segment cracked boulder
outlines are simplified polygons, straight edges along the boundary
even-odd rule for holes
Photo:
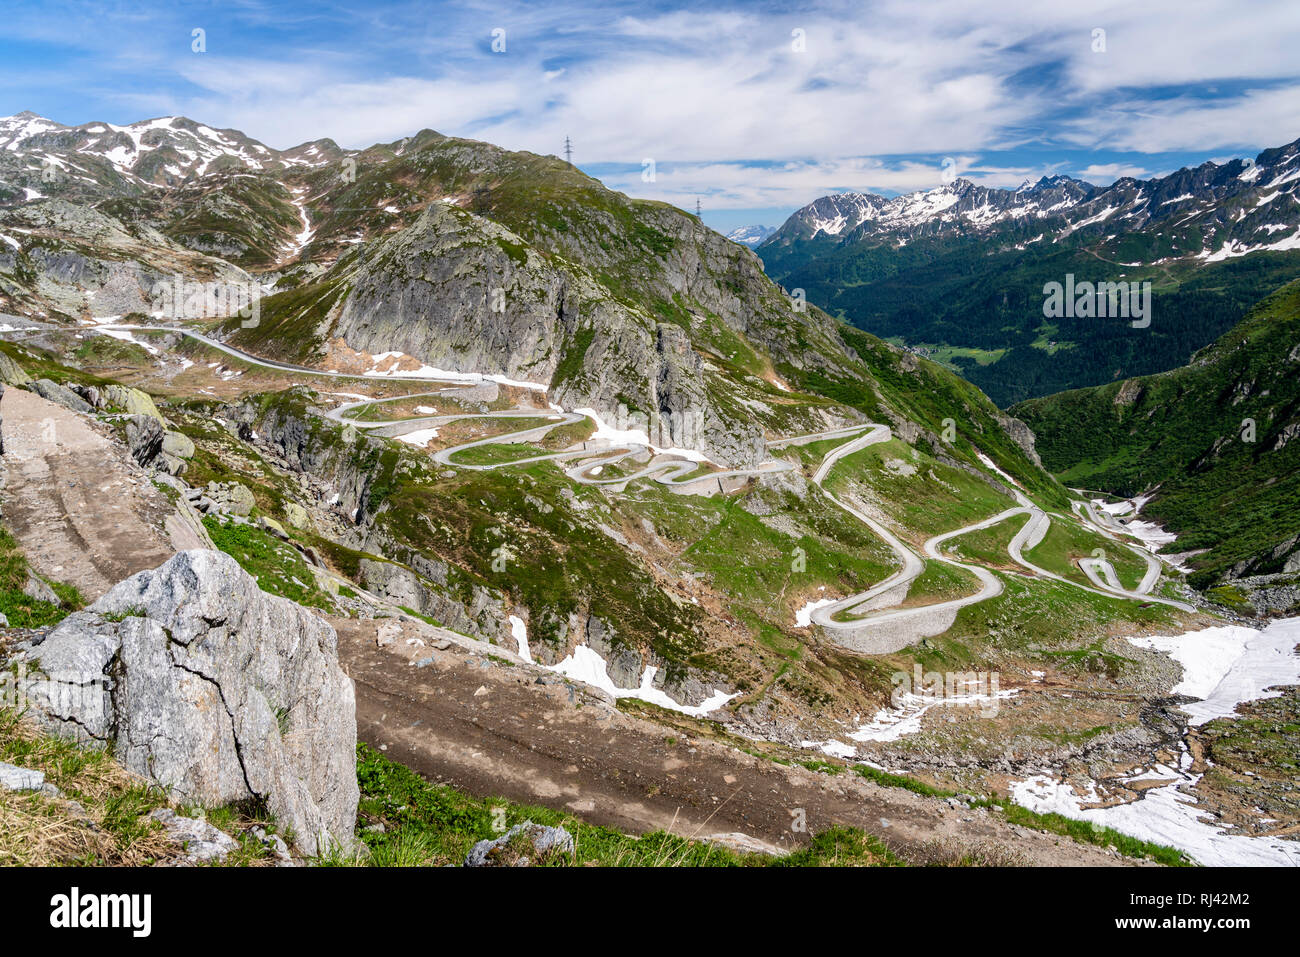
[[[163,787],[172,799],[211,808],[247,800],[262,801],[303,854],[314,855],[336,845],[351,850],[359,795],[355,767],[356,726],[354,686],[338,665],[336,632],[322,619],[291,601],[261,592],[253,579],[223,552],[195,550],[181,552],[157,569],[141,572],[118,584],[91,607],[68,617],[32,652],[39,672],[26,689],[46,727],[86,743],[110,746],[119,763]]]
[[[162,452],[165,433],[160,423],[155,418],[141,414],[132,416],[126,419],[125,428],[126,443],[132,456],[139,465],[147,467],[155,462]]]

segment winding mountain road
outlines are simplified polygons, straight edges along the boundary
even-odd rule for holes
[[[755,468],[720,471],[692,476],[700,467],[700,463],[666,455],[634,473],[612,478],[597,478],[598,470],[630,457],[660,456],[653,448],[644,443],[584,442],[582,447],[493,463],[463,463],[454,457],[470,449],[501,444],[521,444],[543,439],[552,430],[589,419],[584,413],[522,408],[489,412],[471,412],[422,416],[399,420],[364,420],[347,417],[347,413],[356,408],[427,396],[455,394],[457,386],[434,392],[344,403],[326,413],[327,417],[351,426],[394,438],[441,427],[458,421],[491,418],[511,419],[534,418],[548,420],[539,426],[475,440],[433,452],[434,461],[449,467],[481,471],[548,461],[583,460],[564,472],[571,480],[584,485],[624,486],[633,481],[651,479],[678,492],[711,494],[712,486],[730,479],[739,479],[792,470],[795,465],[783,459],[772,459]]]
[[[813,610],[811,620],[839,643],[864,653],[887,654],[950,629],[960,609],[998,596],[1003,592],[1003,581],[988,568],[963,562],[942,553],[941,547],[951,539],[996,525],[1020,514],[1030,518],[1007,546],[1010,558],[1033,574],[1105,596],[1157,602],[1191,611],[1188,605],[1148,594],[1159,575],[1146,577],[1137,591],[1123,589],[1111,564],[1103,559],[1086,559],[1079,564],[1096,588],[1089,588],[1031,563],[1022,554],[1040,544],[1050,525],[1050,517],[1017,490],[1017,506],[965,527],[929,538],[922,549],[928,558],[968,572],[981,584],[978,591],[955,599],[905,608],[895,608],[905,600],[911,585],[925,569],[925,561],[880,522],[826,490],[823,483],[835,465],[849,455],[892,438],[889,426],[872,423],[773,440],[770,449],[831,439],[849,439],[826,453],[811,479],[832,502],[870,528],[896,554],[901,566],[890,576],[859,593]],[[605,466],[653,451],[642,444],[591,446],[494,463],[468,465],[455,460],[465,450],[496,444],[511,444],[542,439],[550,430],[582,420],[581,413],[515,409],[485,414],[468,413],[420,417],[393,422],[350,419],[345,414],[352,409],[377,402],[348,402],[328,412],[329,416],[360,428],[381,429],[389,436],[408,434],[459,420],[487,417],[548,419],[543,425],[498,436],[491,436],[435,451],[434,460],[451,467],[486,470],[545,461],[582,460],[564,473],[579,484],[623,487],[636,480],[653,480],[676,491],[712,494],[725,490],[724,479],[741,479],[795,468],[788,459],[772,459],[757,468],[714,472],[686,478],[699,469],[698,463],[667,457],[631,474],[605,479],[594,477]]]
[[[1147,559],[1147,571],[1136,590],[1124,589],[1114,568],[1104,556],[1078,561],[1092,588],[1035,565],[1023,556],[1043,540],[1052,519],[1021,492],[1014,492],[1018,505],[976,523],[929,538],[922,549],[927,559],[964,570],[981,583],[978,591],[955,599],[901,608],[914,581],[925,571],[926,561],[882,523],[823,487],[834,466],[849,455],[892,438],[888,425],[869,423],[770,440],[771,451],[833,439],[848,439],[826,453],[811,479],[832,503],[871,529],[898,557],[899,569],[863,591],[812,610],[811,620],[835,641],[851,649],[870,654],[890,653],[951,628],[960,609],[1001,595],[1003,580],[988,568],[959,561],[940,550],[951,539],[992,527],[1018,515],[1030,516],[1008,545],[1008,557],[1030,573],[1102,596],[1162,604],[1191,612],[1191,605],[1150,594],[1160,576],[1161,564],[1146,552],[1122,542],[1088,502],[1072,504],[1086,524]],[[432,453],[435,461],[450,467],[480,471],[551,461],[577,461],[564,474],[578,484],[622,488],[635,481],[650,480],[681,494],[714,494],[727,491],[726,483],[795,469],[793,461],[775,456],[752,468],[698,473],[701,464],[672,453],[662,453],[644,442],[615,442],[603,439],[560,451],[488,463],[457,462],[456,456],[472,448],[539,441],[554,429],[588,419],[584,413],[532,408],[430,415],[393,420],[364,420],[347,415],[354,409],[427,396],[449,396],[487,381],[486,376],[464,375],[450,381],[447,377],[400,376],[403,381],[435,383],[444,387],[434,391],[342,403],[325,414],[334,421],[393,439],[468,419],[542,419],[542,424],[449,447]],[[180,333],[247,363],[272,369],[356,380],[390,379],[395,377],[329,371],[259,358],[204,334],[183,327],[106,324],[86,330]],[[629,458],[644,461],[649,462],[635,473],[599,478],[601,470]]]

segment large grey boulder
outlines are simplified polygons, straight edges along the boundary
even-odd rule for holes
[[[283,508],[286,520],[291,527],[310,530],[314,527],[311,517],[307,510],[299,502],[284,502]]]
[[[102,402],[105,407],[117,408],[129,415],[144,415],[154,419],[161,425],[166,423],[150,395],[139,389],[112,383],[103,389]]]
[[[191,459],[195,454],[195,447],[193,441],[183,433],[172,431],[165,431],[161,451],[171,456],[182,459]]]
[[[91,412],[91,406],[80,396],[71,390],[48,379],[39,379],[28,384],[29,389],[47,400],[79,413],[87,413]]]
[[[317,854],[334,845],[351,850],[359,794],[355,766],[356,729],[354,688],[338,664],[336,633],[324,620],[293,602],[261,592],[253,579],[223,552],[198,550],[181,552],[159,568],[137,574],[117,585],[87,610],[70,615],[32,652],[40,675],[28,682],[27,692],[46,726],[83,742],[108,744],[123,766],[161,785],[174,800],[214,807],[248,799],[262,800],[305,855]]]

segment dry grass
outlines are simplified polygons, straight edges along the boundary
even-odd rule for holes
[[[917,853],[913,855],[916,863],[934,867],[1023,867],[1032,865],[1032,860],[1021,852],[1002,843],[986,841],[966,846],[954,846],[951,842],[933,841],[928,843]]]
[[[63,791],[63,798],[36,792],[0,794],[0,865],[143,865],[180,856],[180,851],[147,816],[152,809],[168,804],[164,795],[121,767],[105,752],[80,748],[71,742],[47,736],[11,711],[0,709],[0,760],[46,774],[46,781]]]
[[[39,792],[0,792],[0,866],[55,866],[59,865],[138,866],[186,863],[185,850],[168,838],[162,826],[147,816],[155,809],[172,805],[163,790],[120,766],[107,751],[80,747],[76,743],[51,736],[10,710],[0,707],[0,761],[45,773],[47,783],[60,789],[62,797]],[[259,866],[276,864],[273,851],[251,832],[257,826],[274,833],[277,827],[263,809],[234,805],[205,811],[208,821],[235,838],[241,846],[225,859],[225,866]],[[194,811],[184,807],[175,809],[184,815]]]

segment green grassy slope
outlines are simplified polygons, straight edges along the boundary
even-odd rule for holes
[[[1226,575],[1278,572],[1296,548],[1300,525],[1300,328],[1300,282],[1293,282],[1261,301],[1240,324],[1194,356],[1191,364],[1171,372],[1030,400],[1011,409],[1034,429],[1044,464],[1067,484],[1129,496],[1159,487],[1158,497],[1144,509],[1179,535],[1176,550],[1209,549],[1194,560],[1193,585],[1204,588]]]
[[[1096,234],[1099,227],[1035,244],[1035,237],[1052,230],[1051,220],[1008,227],[992,236],[918,237],[901,248],[896,242],[840,243],[824,238],[784,245],[770,242],[758,250],[771,276],[788,288],[805,288],[809,301],[877,336],[941,348],[937,354],[1002,405],[1056,392],[1175,368],[1237,323],[1262,296],[1300,274],[1300,251],[1270,251],[1210,264],[1188,259],[1164,261],[1185,254],[1168,248],[1169,235],[1134,234],[1121,247]],[[1146,329],[1133,329],[1125,319],[1045,319],[1042,312],[1044,283],[1063,282],[1067,272],[1087,280],[1151,281],[1153,323]],[[1180,249],[1199,248],[1202,236],[1194,231],[1180,238]]]

